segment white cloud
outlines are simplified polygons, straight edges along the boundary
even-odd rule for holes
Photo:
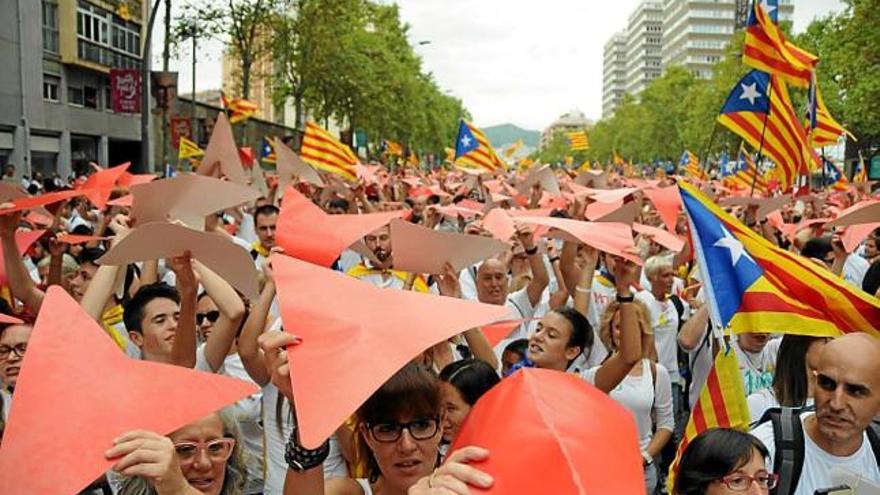
[[[424,70],[432,72],[442,88],[462,99],[479,127],[508,122],[539,130],[567,110],[578,107],[591,118],[598,119],[601,114],[602,70],[603,46],[610,36],[626,26],[627,18],[640,0],[616,0],[609,2],[574,0],[545,0],[541,2],[501,0],[398,0],[402,19],[410,25],[410,39],[424,60]],[[219,88],[221,80],[220,55],[223,45],[214,41],[200,46],[196,80],[198,89]],[[798,0],[795,4],[795,31],[801,31],[814,18],[842,8],[841,0]],[[191,83],[190,52],[185,50],[180,61],[172,61],[172,70],[180,70],[180,92],[188,92]],[[161,54],[161,30],[157,22],[155,52]],[[421,41],[431,41],[424,45],[417,45]]]

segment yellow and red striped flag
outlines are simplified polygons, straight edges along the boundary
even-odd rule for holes
[[[420,160],[418,156],[414,150],[410,150],[407,160],[406,165],[418,168],[420,165]]]
[[[338,175],[351,182],[357,182],[357,174],[356,165],[358,161],[357,157],[351,149],[333,137],[329,132],[312,122],[307,122],[303,138],[300,155],[304,161],[321,170]]]
[[[584,129],[580,131],[566,132],[566,136],[568,139],[570,144],[569,149],[572,151],[585,151],[589,149],[589,141],[587,133]]]
[[[622,166],[624,165],[624,161],[622,157],[615,151],[613,151],[612,154],[612,163],[616,166]]]
[[[810,142],[813,147],[819,147],[828,146],[836,144],[840,136],[845,133],[855,140],[855,137],[833,118],[825,104],[814,75],[814,79],[809,88],[808,99],[807,122],[805,126],[809,131],[810,137]]]
[[[744,144],[741,144],[737,160],[733,162],[722,163],[722,168],[723,182],[730,187],[738,189],[751,191],[754,183],[754,191],[761,196],[766,196],[768,192],[768,180],[765,174],[760,173],[754,160],[753,156],[749,153]]]
[[[523,140],[519,139],[514,143],[507,148],[504,152],[504,156],[507,158],[511,158],[524,144]]]
[[[203,156],[205,152],[199,148],[197,144],[186,137],[181,135],[179,142],[179,152],[178,159],[184,159]]]
[[[795,86],[806,87],[810,84],[813,73],[819,58],[786,40],[780,28],[776,25],[760,2],[754,1],[750,15],[743,48],[743,60],[744,64],[777,76]]]
[[[256,113],[258,108],[256,103],[252,102],[252,101],[240,98],[235,98],[229,102],[228,107],[231,113],[229,120],[231,124],[234,124],[242,122],[250,118]]]
[[[837,336],[844,333],[863,332],[880,337],[880,300],[847,282],[824,266],[777,246],[722,209],[691,184],[681,180],[679,187],[683,208],[690,222],[693,247],[700,271],[710,315],[717,326],[729,329],[735,333],[752,332],[786,333],[814,336]]]
[[[497,156],[488,139],[480,129],[468,122],[461,120],[455,147],[455,164],[464,168],[485,170],[491,172],[498,170],[506,170],[506,164]]]
[[[681,457],[691,441],[702,432],[714,428],[733,428],[746,431],[750,422],[750,413],[748,408],[742,376],[739,370],[736,354],[732,347],[718,352],[708,378],[692,411],[682,439],[677,449],[676,456],[669,469],[667,480],[668,493],[672,493]]]
[[[384,140],[385,148],[385,152],[390,155],[401,156],[403,155],[403,146],[395,141],[389,140]]]
[[[708,180],[708,175],[699,163],[698,157],[693,153],[688,150],[685,150],[682,155],[679,164],[680,168],[684,171],[685,174],[698,180],[704,181]]]

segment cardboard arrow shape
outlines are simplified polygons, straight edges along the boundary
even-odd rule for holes
[[[284,330],[301,337],[302,343],[288,348],[297,422],[301,441],[306,448],[315,448],[325,440],[376,390],[398,370],[424,350],[461,332],[505,318],[509,313],[505,307],[401,290],[381,289],[334,271],[282,255],[272,255]]]
[[[880,201],[876,200],[864,200],[842,211],[836,219],[825,225],[830,228],[873,223],[880,221]]]
[[[131,189],[133,200],[132,217],[140,224],[173,220],[181,220],[190,227],[203,229],[205,217],[218,211],[252,201],[259,197],[259,191],[250,187],[210,177],[188,174],[134,186]]]
[[[166,434],[257,391],[255,386],[240,380],[169,365],[131,359],[125,356],[93,319],[57,285],[48,290],[28,344],[0,451],[0,494],[76,494],[115,463],[104,458],[104,452],[113,445],[113,439],[127,431],[141,429]]]
[[[30,231],[20,230],[15,232],[15,241],[19,251],[22,255],[27,252],[36,241],[45,234],[46,230],[34,230]],[[0,285],[5,285],[7,282],[7,277],[5,263],[0,263]],[[2,259],[3,253],[2,246],[0,246],[0,259]]]
[[[82,235],[68,234],[63,232],[56,235],[56,241],[72,245],[86,243],[96,241],[103,241],[109,239],[109,237],[100,236]]]
[[[224,112],[219,112],[209,142],[197,171],[198,175],[209,175],[217,177],[225,176],[233,182],[243,185],[247,185],[247,178],[244,172],[234,138],[231,126]]]
[[[464,208],[453,204],[454,205],[442,206],[437,207],[438,211],[445,216],[451,218],[458,218],[459,216],[467,220],[472,219],[481,213],[480,211],[476,211],[468,208]]]
[[[685,242],[682,238],[663,229],[639,223],[633,223],[632,226],[633,230],[637,233],[648,236],[652,241],[676,253],[680,252],[684,248]]]
[[[126,171],[122,174],[117,183],[121,187],[129,188],[135,185],[143,184],[151,182],[159,176],[155,174],[132,174]]]
[[[639,188],[631,187],[627,188],[620,188],[603,191],[592,195],[593,199],[599,202],[608,203],[616,203],[623,200],[627,197],[639,191]]]
[[[532,168],[529,173],[517,189],[524,194],[528,194],[532,186],[536,184],[540,184],[541,188],[548,193],[552,195],[560,195],[560,189],[558,181],[550,165],[545,165],[540,167]]]
[[[481,330],[489,344],[493,348],[510,335],[513,330],[524,322],[529,320],[523,319],[517,319],[498,322],[481,327]]]
[[[601,251],[627,259],[639,265],[643,265],[643,260],[637,255],[633,240],[632,229],[626,224],[610,222],[587,222],[569,219],[549,217],[518,217],[514,222],[535,225],[543,225],[555,230],[548,233],[548,237],[560,238],[584,243]]]
[[[74,197],[85,195],[85,191],[81,190],[63,190],[30,197],[23,197],[9,201],[10,207],[6,208],[0,209],[0,215],[10,214],[15,212],[35,209],[70,199]]]
[[[758,208],[756,214],[757,220],[759,221],[765,218],[768,214],[781,208],[792,201],[792,197],[789,193],[781,196],[777,196],[769,198],[745,197],[728,197],[721,200],[720,204],[723,206],[741,206],[745,208],[751,205],[757,205]]]
[[[682,210],[682,204],[680,195],[677,187],[672,186],[670,187],[643,190],[646,197],[652,202],[668,231],[675,233],[678,217]]]
[[[504,242],[509,242],[516,232],[516,227],[513,219],[509,216],[507,211],[500,208],[493,208],[486,214],[482,220],[482,227],[493,235],[494,238]]]
[[[82,190],[83,194],[97,207],[103,209],[106,205],[112,192],[131,164],[129,161],[117,166],[105,169],[95,166],[96,172],[90,176],[85,182],[80,185],[76,186],[76,189]]]
[[[277,225],[276,238],[277,245],[283,248],[287,255],[329,268],[344,250],[368,234],[389,223],[392,219],[407,217],[411,210],[404,210],[367,214],[353,214],[329,215],[296,190],[290,186],[285,192]]]
[[[490,450],[488,458],[474,466],[493,477],[495,483],[488,489],[469,488],[475,494],[507,495],[525,493],[563,495],[591,495],[596,494],[639,495],[645,492],[642,463],[636,427],[631,412],[578,376],[553,370],[524,368],[497,384],[478,400],[463,424],[449,451],[453,452],[463,446],[474,445]]]
[[[282,191],[286,190],[288,185],[294,177],[298,177],[302,181],[321,187],[326,185],[316,170],[305,162],[279,138],[275,138],[276,165],[279,179],[279,186]]]
[[[639,212],[638,204],[634,201],[628,201],[624,203],[605,203],[596,201],[588,205],[585,212],[588,220],[599,222],[611,222],[624,223],[628,225],[632,225]]]
[[[440,274],[444,272],[444,265],[447,261],[458,272],[469,266],[493,256],[506,249],[507,244],[496,239],[481,236],[438,231],[410,223],[404,220],[395,219],[390,222],[392,240],[394,269],[414,273]]]
[[[200,261],[224,279],[233,287],[252,300],[259,296],[258,275],[253,260],[248,252],[222,234],[199,231],[181,225],[158,222],[141,225],[136,228],[98,260],[100,264],[115,265],[124,265],[135,262],[179,256],[188,250],[192,257]]]

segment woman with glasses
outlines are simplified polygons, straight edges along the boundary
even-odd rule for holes
[[[439,460],[439,449],[442,436],[442,407],[440,383],[435,373],[422,364],[410,363],[397,372],[376,391],[355,413],[356,433],[360,436],[363,455],[368,468],[366,478],[332,478],[325,481],[320,468],[329,453],[328,443],[314,450],[307,450],[299,444],[295,428],[286,447],[285,458],[289,467],[284,486],[284,495],[404,495],[408,493],[431,493],[420,491],[427,485],[430,490],[454,486],[460,489],[440,493],[467,493],[468,484],[485,487],[490,486],[492,481],[488,476],[467,465],[466,461],[484,458],[487,452],[473,447],[454,452],[443,466],[435,470]],[[296,337],[285,332],[266,333],[260,337],[260,344],[267,359],[273,356],[266,369],[272,376],[272,383],[291,401],[292,396],[286,352],[278,352],[296,343]]]
[[[738,494],[757,495],[766,495],[776,486],[778,476],[767,471],[766,466],[768,451],[761,441],[749,434],[738,430],[718,428],[705,431],[691,441],[682,456],[672,495],[734,495]]]
[[[11,405],[12,397],[32,329],[30,324],[13,324],[0,329],[0,394],[5,404],[3,410],[4,420],[8,419],[9,412]]]
[[[217,412],[183,427],[167,436],[147,431],[130,431],[116,438],[113,445],[105,454],[107,458],[117,460],[112,469],[127,478],[122,485],[118,495],[199,495],[241,495],[247,476],[235,422],[226,412]]]

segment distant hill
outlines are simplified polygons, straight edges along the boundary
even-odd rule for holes
[[[502,148],[515,142],[519,139],[522,139],[525,145],[532,148],[537,148],[540,138],[540,132],[536,131],[523,129],[513,124],[502,124],[483,128],[484,133],[495,148]]]

